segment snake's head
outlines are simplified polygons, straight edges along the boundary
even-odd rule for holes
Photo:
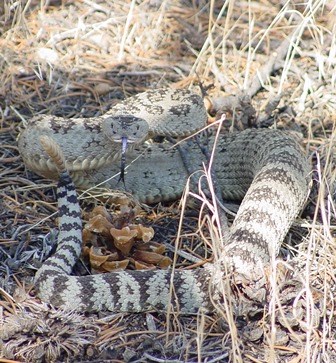
[[[102,125],[102,129],[105,136],[113,142],[123,144],[127,139],[127,143],[136,144],[142,143],[145,139],[149,137],[149,126],[146,120],[136,117],[132,115],[118,115],[110,116],[110,115],[104,119]]]
[[[121,157],[120,180],[125,184],[125,176],[126,156],[126,152],[129,144],[139,144],[145,140],[149,135],[149,127],[148,123],[144,119],[140,118],[130,115],[113,115],[105,118],[102,124],[102,129],[105,136],[110,140],[115,143],[121,144]]]

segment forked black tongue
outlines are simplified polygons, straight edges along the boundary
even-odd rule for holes
[[[125,179],[125,175],[126,159],[126,153],[128,142],[127,136],[122,136],[121,141],[122,139],[121,146],[121,159],[120,170],[120,174],[118,182],[118,184],[121,180],[123,184],[126,191]]]

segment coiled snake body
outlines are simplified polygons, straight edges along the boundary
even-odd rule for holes
[[[196,122],[196,130],[206,122],[206,113],[201,98],[189,91],[162,89],[143,93],[115,107],[99,118],[70,120],[48,116],[41,116],[32,121],[19,137],[19,147],[22,157],[29,168],[45,176],[56,178],[60,172],[58,195],[60,219],[60,232],[57,252],[45,262],[36,275],[36,287],[41,298],[57,306],[88,311],[104,310],[134,312],[153,309],[164,310],[171,303],[178,305],[181,312],[188,313],[196,312],[200,307],[211,309],[209,289],[216,289],[211,276],[221,270],[226,262],[235,273],[253,281],[260,279],[271,259],[277,256],[281,243],[294,219],[300,211],[308,193],[310,166],[296,140],[288,134],[279,130],[251,129],[238,133],[221,136],[216,145],[213,167],[225,199],[243,200],[227,238],[223,243],[223,251],[216,265],[208,264],[203,268],[193,270],[159,271],[125,271],[93,276],[69,276],[81,250],[81,225],[79,208],[74,187],[67,171],[69,170],[79,186],[91,186],[99,183],[110,188],[116,188],[118,179],[108,179],[119,172],[120,143],[115,140],[114,134],[120,134],[118,123],[126,123],[129,128],[129,139],[139,131],[141,136],[133,142],[133,147],[128,156],[129,165],[126,181],[126,188],[142,202],[156,202],[180,197],[189,175],[177,149],[170,145],[153,143],[145,146],[142,141],[156,134],[185,136],[188,130],[194,131],[192,125]],[[201,170],[204,157],[198,145],[190,141],[186,147],[188,161],[194,170]],[[169,124],[169,130],[160,128],[161,121]],[[210,149],[215,142],[211,136],[208,142]],[[172,282],[174,287],[172,295],[170,289]]]

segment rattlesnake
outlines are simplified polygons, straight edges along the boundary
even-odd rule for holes
[[[280,130],[252,129],[220,137],[216,145],[213,167],[225,198],[243,200],[216,264],[206,264],[204,268],[192,270],[159,271],[124,271],[101,275],[76,277],[69,275],[80,253],[81,247],[81,229],[80,214],[74,186],[67,170],[71,171],[80,187],[104,182],[114,173],[120,170],[114,161],[118,158],[120,147],[110,146],[100,122],[117,118],[144,118],[143,111],[156,116],[169,113],[177,130],[179,123],[191,123],[196,118],[199,122],[197,128],[205,122],[206,113],[199,97],[190,92],[166,89],[156,92],[150,91],[130,99],[112,109],[100,118],[71,120],[46,116],[41,116],[33,121],[19,137],[19,149],[26,164],[35,171],[49,177],[55,177],[60,170],[58,196],[60,219],[60,231],[58,249],[55,255],[46,261],[36,275],[36,288],[41,298],[57,306],[88,311],[97,311],[105,309],[113,311],[142,311],[152,309],[165,310],[170,303],[177,305],[182,313],[196,312],[200,307],[211,309],[210,295],[217,296],[216,292],[209,294],[218,284],[218,278],[222,278],[226,264],[238,276],[242,276],[253,283],[264,277],[264,269],[278,253],[280,244],[294,219],[300,211],[308,193],[310,166],[295,138]],[[135,145],[128,156],[128,160],[140,157],[128,169],[125,187],[143,202],[152,202],[175,199],[182,194],[188,175],[178,151],[170,145],[153,143],[146,146],[142,144]],[[197,142],[189,142],[185,150],[190,163],[195,170],[201,169],[205,159]],[[81,155],[85,148],[93,146],[92,158]],[[111,178],[103,186],[116,187],[117,181]],[[214,137],[210,137],[207,141],[210,148],[214,145]],[[178,102],[182,104],[171,112],[170,107]],[[170,289],[171,283],[174,287],[172,295]],[[63,163],[62,151],[67,162]],[[39,140],[42,135],[42,148]],[[109,155],[109,146],[113,155]]]

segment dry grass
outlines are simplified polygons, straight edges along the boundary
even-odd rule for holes
[[[140,1],[23,1],[5,1],[0,6],[0,107],[1,125],[0,132],[2,157],[0,162],[1,224],[0,249],[2,298],[1,305],[1,363],[11,358],[20,361],[90,361],[106,359],[110,361],[183,362],[335,362],[336,350],[334,309],[336,253],[335,234],[335,203],[336,175],[335,168],[336,48],[335,1],[310,0],[305,3],[293,1],[258,1]],[[173,314],[105,315],[90,318],[74,315],[61,317],[28,295],[35,262],[44,258],[49,251],[36,249],[48,246],[43,236],[56,224],[48,217],[55,212],[54,195],[48,184],[25,170],[16,148],[15,140],[20,124],[39,112],[68,116],[89,116],[105,111],[110,104],[125,96],[153,87],[173,84],[188,87],[197,87],[198,77],[209,89],[210,96],[234,95],[245,88],[249,93],[256,78],[286,37],[293,47],[284,60],[278,59],[275,67],[278,71],[262,79],[263,89],[253,97],[253,105],[262,116],[269,102],[280,96],[280,103],[272,118],[272,127],[293,124],[293,115],[279,110],[288,105],[296,112],[295,123],[303,133],[305,146],[314,163],[314,185],[305,212],[295,223],[284,243],[290,257],[282,265],[294,266],[305,287],[294,303],[295,312],[299,311],[300,299],[305,301],[302,327],[287,328],[288,341],[279,339],[277,319],[287,313],[281,302],[283,292],[278,290],[276,272],[271,277],[273,290],[269,304],[251,321],[236,319],[231,301],[227,300],[214,316],[181,317]],[[215,246],[221,235],[213,223],[218,216],[215,212],[213,217],[203,214],[197,236],[182,236],[196,245],[203,237]],[[149,219],[166,224],[159,206],[149,214]],[[318,303],[322,316],[318,323],[314,319],[314,307]],[[254,340],[247,328],[262,333],[262,337]],[[184,223],[191,224],[192,219],[185,217]],[[207,201],[210,211],[214,204]]]

